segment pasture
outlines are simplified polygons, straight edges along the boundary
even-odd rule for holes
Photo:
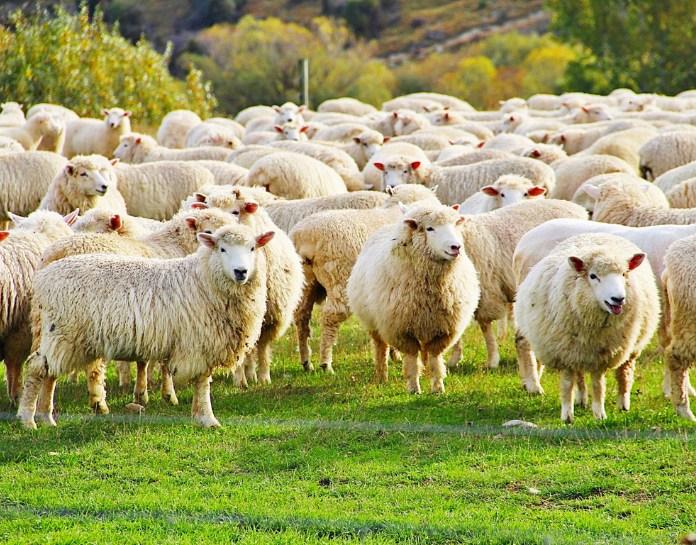
[[[557,373],[544,373],[545,397],[531,397],[520,388],[511,335],[502,345],[500,369],[484,370],[485,348],[477,327],[467,330],[463,364],[445,380],[446,394],[407,394],[398,364],[391,362],[388,384],[374,382],[369,340],[354,318],[342,326],[334,359],[335,376],[304,372],[297,358],[293,328],[276,346],[272,370],[273,384],[241,391],[232,387],[232,377],[216,374],[212,389],[214,411],[224,427],[209,431],[190,423],[192,387],[181,387],[178,407],[168,407],[154,391],[143,417],[124,411],[133,398],[128,388],[121,389],[111,367],[107,387],[111,415],[94,416],[88,407],[85,376],[73,384],[60,380],[56,393],[57,427],[28,432],[15,420],[2,383],[0,435],[0,542],[9,545],[36,543],[69,544],[222,544],[392,544],[670,544],[696,528],[696,471],[694,425],[679,418],[661,392],[662,360],[652,344],[639,360],[630,413],[621,413],[614,407],[615,385],[611,374],[608,380],[607,421],[596,423],[589,409],[578,409],[573,426],[561,424]],[[500,424],[513,418],[536,422],[538,429],[504,428]]]

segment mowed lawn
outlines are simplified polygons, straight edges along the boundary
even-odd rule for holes
[[[483,341],[478,329],[468,329],[463,363],[445,382],[447,394],[407,395],[399,366],[392,363],[389,384],[374,383],[369,341],[354,318],[342,328],[334,360],[335,376],[303,372],[296,354],[293,329],[276,347],[271,385],[235,390],[230,376],[217,375],[213,387],[213,407],[224,427],[207,431],[190,423],[191,387],[179,388],[180,406],[170,408],[155,391],[143,417],[124,411],[131,398],[110,369],[107,386],[111,415],[95,416],[88,409],[85,377],[75,383],[59,382],[56,397],[59,427],[25,431],[16,421],[1,383],[0,411],[6,419],[0,422],[0,544],[296,544],[303,543],[418,544],[669,544],[696,528],[696,494],[695,425],[677,419],[670,404],[661,394],[662,362],[653,345],[641,358],[629,414],[616,411],[613,375],[608,381],[607,422],[596,424],[589,409],[578,409],[572,427],[561,424],[557,373],[544,374],[545,397],[529,397],[520,387],[511,338],[504,341],[501,369],[486,371]],[[502,422],[520,418],[540,425],[536,430],[502,428]]]

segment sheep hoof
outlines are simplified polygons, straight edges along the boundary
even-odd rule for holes
[[[35,421],[32,419],[26,419],[22,418],[22,424],[25,429],[33,430],[37,430],[37,425]]]
[[[325,364],[321,364],[321,369],[327,373],[327,374],[334,375],[334,371],[330,363],[323,363]]]
[[[314,371],[314,367],[310,361],[308,360],[303,362],[302,361],[303,370],[307,372]]]
[[[200,417],[195,420],[200,425],[208,429],[214,429],[222,426],[216,418],[211,416],[212,417]]]
[[[138,404],[143,405],[147,404],[149,401],[149,395],[147,391],[143,391],[145,392],[134,392],[134,402]]]
[[[445,389],[444,384],[442,380],[437,380],[439,381],[433,381],[432,385],[431,386],[431,393],[436,394],[443,394],[445,393]]]
[[[603,407],[595,408],[593,406],[593,413],[596,421],[597,420],[606,420],[607,416],[605,411]]]
[[[110,411],[108,406],[105,402],[101,401],[94,404],[93,405],[93,409],[96,415],[97,414],[109,414]]]
[[[544,391],[543,387],[539,384],[532,384],[524,383],[523,385],[523,389],[528,393],[534,395],[543,395]]]
[[[630,411],[630,398],[627,396],[620,396],[618,402],[618,406],[619,410],[626,412]]]
[[[270,375],[261,375],[258,380],[259,384],[271,384],[271,379]]]
[[[499,367],[500,356],[497,354],[495,355],[489,359],[488,364],[488,368],[494,369]]]
[[[692,412],[689,407],[682,405],[683,406],[678,406],[676,407],[676,411],[677,415],[684,418],[688,420],[695,421],[696,419],[696,418]]]
[[[43,423],[48,426],[56,427],[57,425],[55,421],[52,416],[53,415],[47,414],[36,413],[36,418]]]
[[[163,394],[163,399],[168,403],[174,406],[178,405],[178,399],[175,394]]]
[[[419,395],[421,394],[421,388],[419,383],[415,383],[417,384],[409,384],[407,388],[409,393]]]

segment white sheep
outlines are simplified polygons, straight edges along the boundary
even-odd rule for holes
[[[671,169],[654,179],[653,183],[667,194],[675,185],[691,178],[696,177],[696,161],[693,161],[682,166]]]
[[[536,356],[549,368],[561,370],[561,420],[572,423],[574,415],[574,385],[585,372],[590,372],[592,380],[592,409],[596,419],[605,419],[605,372],[618,367],[619,407],[626,411],[633,378],[633,363],[650,340],[658,325],[659,304],[654,275],[648,266],[639,267],[646,256],[637,246],[616,235],[593,233],[573,236],[557,246],[554,252],[535,265],[518,288],[514,310],[515,319],[520,332],[528,341]]]
[[[330,112],[336,112],[359,116],[365,115],[377,111],[375,107],[350,97],[341,97],[334,99],[329,99],[324,101],[317,107],[317,111],[325,113]]]
[[[195,160],[225,160],[230,151],[227,147],[211,146],[182,149],[169,149],[158,145],[153,137],[137,133],[132,133],[121,138],[120,143],[113,153],[114,157],[129,163],[139,163],[170,160],[190,161]]]
[[[43,250],[54,241],[72,234],[70,226],[76,218],[79,211],[74,212],[65,217],[53,212],[37,211],[24,218],[12,215],[16,227],[10,231],[0,231],[0,276],[0,359],[3,359],[6,367],[6,381],[8,394],[12,403],[17,403],[21,388],[21,374],[22,364],[30,352],[32,340],[29,324],[29,312],[32,293],[34,273]]]
[[[440,205],[415,205],[405,210],[402,222],[381,228],[367,240],[357,259],[347,285],[347,292],[351,309],[365,326],[373,341],[376,373],[379,380],[387,380],[387,348],[392,346],[404,353],[404,373],[410,393],[420,393],[421,365],[418,358],[420,352],[424,366],[429,366],[432,393],[443,393],[446,370],[442,355],[461,335],[471,320],[480,296],[476,270],[462,248],[462,238],[456,226],[464,220],[452,208]]]
[[[590,179],[601,174],[622,173],[636,176],[636,170],[620,158],[610,155],[595,155],[579,156],[575,155],[558,161],[550,166],[554,170],[556,182],[555,186],[550,192],[549,197],[558,199],[571,200],[580,186]]]
[[[17,127],[23,125],[26,121],[24,113],[21,105],[15,102],[6,102],[1,105],[2,110],[0,112],[0,127]]]
[[[281,125],[277,124],[273,126],[277,134],[276,140],[305,141],[308,140],[307,132],[310,126],[306,124],[300,124],[296,122],[286,122]]]
[[[246,130],[244,126],[236,121],[228,118],[222,117],[213,117],[205,120],[204,123],[208,124],[212,124],[223,127],[234,134],[237,138],[241,139],[244,135]]]
[[[552,144],[547,144],[539,143],[528,148],[523,149],[518,153],[523,157],[527,157],[539,160],[550,165],[559,160],[565,159],[569,156],[562,147]]]
[[[367,130],[370,130],[365,124],[356,122],[343,122],[333,125],[325,125],[314,133],[311,138],[316,141],[325,142],[329,141],[334,142],[345,143],[350,142],[352,138]]]
[[[84,118],[67,123],[65,142],[62,155],[71,158],[76,155],[85,155],[98,154],[107,157],[111,157],[118,146],[121,137],[131,133],[130,117],[133,113],[129,110],[124,110],[120,108],[102,109],[103,120]]]
[[[416,92],[401,96],[401,98],[410,99],[416,99],[427,100],[439,103],[451,110],[470,112],[474,112],[475,110],[469,103],[459,98],[449,95],[431,92]]]
[[[186,132],[185,136],[184,147],[188,148],[206,146],[217,146],[232,149],[237,149],[242,145],[241,141],[236,132],[226,127],[219,123],[210,122],[206,121],[193,126]]]
[[[117,181],[113,166],[118,160],[110,161],[104,157],[97,155],[76,156],[71,159],[52,181],[39,205],[40,209],[57,211],[62,214],[67,214],[78,208],[85,211],[95,208],[105,208],[118,213],[126,213],[126,205],[117,188]]]
[[[181,109],[170,111],[165,115],[160,124],[157,134],[157,143],[168,148],[181,148],[185,147],[185,142],[188,131],[193,127],[202,123],[201,119],[196,113],[189,110]]]
[[[250,168],[245,185],[265,187],[267,191],[276,195],[291,199],[310,198],[347,192],[346,185],[336,171],[317,159],[297,153],[281,151],[280,152],[261,158]]]
[[[0,136],[10,137],[20,143],[25,150],[30,151],[36,150],[45,134],[53,136],[65,131],[64,124],[50,114],[46,113],[40,113],[33,116],[20,126],[5,128],[0,128]]]
[[[187,162],[205,168],[212,174],[217,185],[237,185],[243,183],[248,173],[248,169],[230,162],[211,160],[198,160]]]
[[[394,121],[394,136],[404,135],[408,135],[420,130],[430,128],[431,124],[426,117],[419,114],[411,110],[405,109],[400,109],[393,111]]]
[[[362,172],[364,180],[365,186],[370,187],[377,190],[384,191],[386,187],[383,182],[383,171],[375,166],[375,163],[382,164],[386,163],[390,159],[396,157],[403,157],[409,160],[409,162],[417,162],[421,164],[426,164],[431,162],[422,149],[412,144],[403,142],[401,143],[390,143],[386,144],[372,156]]]
[[[638,172],[640,162],[639,151],[645,143],[654,138],[657,134],[655,130],[651,128],[638,127],[611,133],[601,137],[586,149],[576,155],[581,156],[596,155],[596,154],[617,156],[622,159]]]
[[[269,118],[272,122],[276,115],[275,110],[269,106],[261,105],[257,105],[242,109],[236,116],[234,120],[244,126],[245,126],[251,121],[258,118]]]
[[[246,145],[229,153],[225,161],[242,167],[248,170],[258,159],[276,152],[276,149],[268,145]]]
[[[643,177],[650,181],[670,170],[687,164],[696,161],[696,133],[689,131],[685,131],[657,135],[646,142],[639,150],[640,158],[640,170]]]
[[[479,145],[483,149],[492,149],[505,151],[515,153],[519,150],[526,149],[533,147],[535,143],[527,137],[519,134],[509,133],[500,133],[484,141]]]
[[[498,159],[510,159],[516,157],[515,154],[505,151],[494,149],[475,148],[450,158],[437,161],[435,164],[442,167],[467,165],[489,160]]]
[[[15,140],[9,137],[4,136],[0,136],[0,154],[5,154],[23,152],[25,151],[23,146]]]
[[[320,367],[329,373],[333,373],[332,362],[332,350],[341,324],[351,316],[345,287],[352,269],[364,243],[371,234],[381,227],[398,221],[402,216],[398,203],[409,204],[417,202],[440,204],[432,191],[420,185],[403,185],[386,191],[389,196],[381,208],[353,210],[331,210],[312,214],[297,222],[289,235],[302,259],[305,282],[302,298],[295,315],[301,364],[305,370],[313,370],[309,344],[311,315],[314,305],[323,301],[321,314]]]
[[[591,218],[594,212],[595,200],[586,190],[586,186],[600,186],[606,183],[610,183],[621,186],[630,186],[641,191],[640,202],[645,205],[653,206],[659,208],[669,208],[670,204],[665,194],[657,187],[634,174],[614,173],[608,174],[600,174],[589,179],[577,189],[571,200],[587,209],[590,213]]]
[[[671,207],[676,208],[696,208],[696,177],[687,179],[671,188],[666,194],[668,200]]]
[[[472,215],[485,213],[531,198],[542,196],[546,193],[546,189],[536,185],[530,180],[522,176],[512,175],[503,175],[491,184],[484,187],[461,204],[458,211],[461,215]]]
[[[298,106],[292,102],[287,102],[280,106],[275,105],[272,107],[276,114],[274,120],[274,124],[279,125],[286,123],[294,123],[303,124],[305,121],[302,114],[306,109],[305,105]]]
[[[96,358],[147,361],[165,361],[175,381],[185,383],[193,381],[195,388],[192,411],[194,421],[206,427],[220,426],[213,413],[210,398],[211,375],[216,368],[236,366],[258,339],[265,311],[266,285],[265,256],[255,250],[270,242],[273,232],[258,234],[241,225],[228,225],[211,234],[199,233],[201,247],[196,254],[180,259],[164,260],[102,255],[74,256],[48,266],[37,274],[35,280],[35,320],[41,324],[41,345],[28,359],[26,381],[18,415],[26,427],[33,428],[39,389],[46,393],[38,409],[38,418],[53,426],[53,393],[58,376],[90,365]],[[83,310],[76,313],[75,306],[82,304]],[[95,289],[101,294],[94,298]]]

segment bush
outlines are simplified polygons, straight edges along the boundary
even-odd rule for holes
[[[41,102],[57,103],[73,109],[82,116],[101,117],[101,108],[117,106],[132,110],[136,122],[154,125],[171,109],[188,108],[203,116],[209,116],[216,103],[208,84],[203,82],[200,71],[190,69],[186,82],[176,81],[167,70],[170,47],[161,56],[143,38],[134,45],[120,35],[117,24],[109,31],[100,11],[96,10],[91,20],[84,4],[77,15],[73,15],[58,6],[53,17],[45,10],[26,15],[18,10],[11,15],[9,27],[0,26],[0,64],[3,68],[3,76],[0,82],[0,94],[7,100],[15,100],[27,106]]]

